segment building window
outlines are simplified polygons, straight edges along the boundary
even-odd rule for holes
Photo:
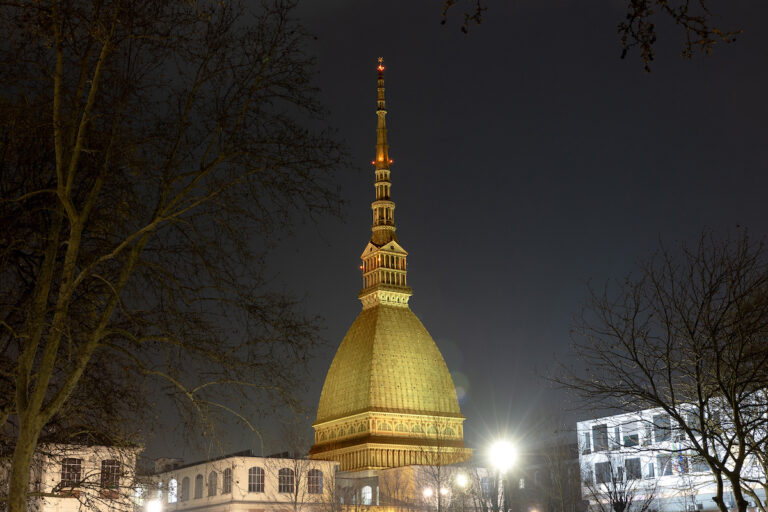
[[[625,460],[625,471],[627,480],[634,480],[641,479],[642,477],[641,463],[640,458],[630,458]]]
[[[232,468],[227,468],[223,471],[222,486],[222,494],[227,494],[231,493],[232,489]]]
[[[624,426],[623,445],[626,447],[633,447],[638,446],[639,442],[639,437],[637,423],[635,422],[631,422]]]
[[[665,442],[670,440],[671,424],[669,416],[665,414],[653,416],[653,435],[655,443]]]
[[[648,464],[648,473],[647,478],[655,478],[655,466],[652,462]]]
[[[372,486],[364,486],[361,490],[361,505],[372,505]]]
[[[279,470],[278,475],[278,481],[279,487],[278,491],[281,493],[293,493],[295,486],[295,475],[293,470],[289,468],[284,468]]]
[[[582,437],[582,454],[586,455],[591,453],[591,436],[589,432],[583,432]]]
[[[60,487],[67,488],[77,487],[81,481],[81,469],[82,463],[81,459],[73,458],[66,458],[62,460],[61,480]]]
[[[264,492],[264,470],[260,467],[250,467],[248,475],[248,492],[255,492],[259,493]]]
[[[308,485],[308,492],[311,494],[321,494],[323,485],[323,475],[321,471],[316,469],[313,469],[308,472],[308,477],[307,481]]]
[[[696,455],[691,455],[691,471],[694,473],[705,473],[710,471],[710,468],[708,464],[705,459],[700,456]]]
[[[195,477],[194,498],[194,499],[198,499],[202,498],[203,494],[203,477],[200,473]]]
[[[595,478],[596,484],[608,484],[611,480],[611,462],[601,462],[595,464]]]
[[[178,485],[176,479],[171,479],[168,484],[168,492],[167,499],[168,503],[176,503],[178,498]]]
[[[525,489],[525,480],[524,478],[520,478],[519,481],[519,489]]]
[[[181,490],[181,496],[180,501],[185,501],[189,500],[190,496],[190,481],[189,477],[184,477],[182,481]]]
[[[218,480],[216,472],[212,471],[209,475],[208,480],[208,489],[207,496],[211,497],[216,495],[217,491],[217,484]]]
[[[657,462],[659,476],[669,476],[673,474],[672,465],[672,459],[670,454],[663,454],[656,457],[656,464]]]
[[[614,426],[614,433],[612,445],[612,449],[616,450],[620,449],[621,445],[620,431],[620,427],[616,426],[615,428]]]
[[[608,450],[608,427],[604,424],[599,425],[592,426],[593,443],[595,452],[605,451]]]
[[[101,463],[101,474],[100,476],[102,489],[118,489],[120,476],[120,462],[116,460],[103,460]]]

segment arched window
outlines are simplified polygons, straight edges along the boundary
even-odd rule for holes
[[[422,425],[416,424],[412,427],[412,432],[415,433],[423,433],[423,430],[421,426]]]
[[[80,485],[81,481],[81,476],[82,460],[77,458],[66,458],[62,460],[61,479],[60,486],[63,488],[71,488]]]
[[[396,426],[395,431],[398,432],[407,432],[407,428],[402,423],[398,423]]]
[[[222,486],[222,494],[228,494],[232,492],[232,468],[227,468],[223,471]]]
[[[434,425],[430,425],[427,429],[427,434],[431,434],[436,435],[437,433],[437,431]]]
[[[316,469],[313,469],[308,472],[308,478],[307,482],[308,486],[308,493],[313,494],[322,494],[323,482],[323,475],[321,471]]]
[[[385,422],[379,424],[379,430],[382,431],[391,431],[392,429],[390,424]]]
[[[263,468],[259,467],[250,467],[248,475],[248,492],[257,492],[259,493],[264,492],[264,472]]]
[[[449,436],[454,436],[455,434],[453,429],[449,427],[446,427],[444,431],[444,435]]]
[[[203,492],[203,477],[201,474],[197,474],[195,478],[194,497],[194,499],[198,499],[202,498]]]
[[[372,486],[364,486],[361,490],[361,505],[372,505]]]
[[[178,484],[176,479],[171,479],[168,483],[168,492],[167,499],[168,503],[176,503],[178,499]]]
[[[293,493],[295,486],[295,478],[294,471],[289,468],[284,468],[279,470],[278,475],[279,493]]]
[[[181,490],[181,495],[180,499],[181,501],[185,501],[189,500],[190,496],[190,481],[189,477],[184,477],[182,481]]]
[[[211,497],[216,495],[217,491],[217,486],[218,480],[217,475],[215,471],[211,471],[208,477],[208,489],[207,496]]]

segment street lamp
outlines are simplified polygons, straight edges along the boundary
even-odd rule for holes
[[[492,444],[489,452],[491,463],[500,473],[504,473],[515,463],[517,456],[517,452],[512,444],[504,440],[499,440]]]
[[[423,494],[424,498],[428,499],[432,497],[433,493],[433,491],[431,488],[427,487],[423,489]]]
[[[505,494],[505,474],[508,469],[513,466],[517,458],[517,452],[514,446],[509,442],[505,440],[498,440],[491,445],[489,452],[489,456],[491,464],[498,472],[498,492],[497,497],[496,510],[503,508],[503,511],[506,512],[507,506],[507,497]]]
[[[162,505],[161,501],[157,499],[149,500],[146,504],[146,512],[162,512]]]
[[[460,488],[464,489],[466,488],[468,483],[468,479],[466,475],[462,473],[460,473],[456,475],[456,483]]]

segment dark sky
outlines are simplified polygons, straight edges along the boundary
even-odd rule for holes
[[[744,35],[733,45],[716,47],[713,56],[681,60],[683,33],[663,24],[651,74],[645,74],[636,52],[621,61],[617,29],[626,2],[601,0],[490,0],[485,20],[467,35],[460,33],[458,10],[446,26],[440,26],[441,0],[422,1],[312,0],[299,7],[297,14],[317,39],[318,83],[332,123],[350,148],[355,170],[339,174],[340,193],[348,202],[345,221],[327,220],[299,227],[294,237],[283,242],[275,260],[276,283],[306,299],[306,311],[324,316],[327,348],[314,362],[306,400],[312,421],[328,364],[361,307],[356,295],[361,287],[359,256],[370,236],[375,131],[376,57],[385,57],[392,180],[399,240],[409,253],[409,282],[415,291],[410,304],[438,345],[462,393],[467,442],[478,449],[498,430],[514,431],[523,420],[542,411],[561,411],[569,401],[542,380],[556,357],[568,361],[569,327],[587,292],[587,283],[623,277],[660,244],[695,239],[705,226],[722,233],[745,225],[755,237],[768,234],[766,157],[768,69],[768,3],[742,0],[712,1],[722,26],[744,28]]]

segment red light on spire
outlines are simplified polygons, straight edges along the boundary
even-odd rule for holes
[[[383,72],[385,68],[383,64],[383,57],[379,57],[378,60],[379,65],[378,66],[377,68],[379,72]]]

